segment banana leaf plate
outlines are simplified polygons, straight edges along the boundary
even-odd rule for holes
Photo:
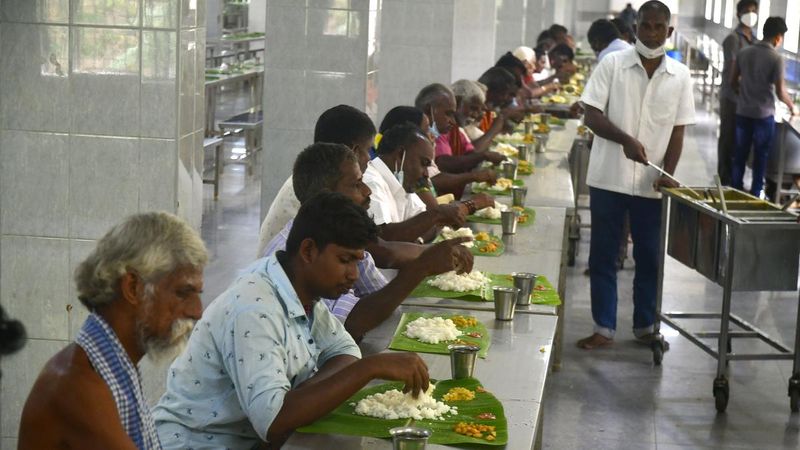
[[[489,288],[485,289],[478,289],[464,292],[454,291],[447,291],[431,286],[427,282],[434,277],[426,277],[412,292],[408,297],[431,297],[455,299],[459,299],[469,301],[491,301],[491,292]],[[513,285],[513,280],[506,275],[493,274],[484,272],[484,274],[491,279],[490,286],[505,286],[509,287]]]
[[[471,187],[472,193],[484,193],[489,194],[495,196],[511,196],[511,189],[509,188],[502,190],[494,189],[490,187],[480,187],[477,183],[473,183]],[[511,183],[515,186],[524,186],[523,180],[516,179]]]
[[[525,161],[523,165],[523,162],[518,162],[518,166],[517,175],[520,176],[527,176],[533,174],[534,170],[534,168],[532,164],[526,161]]]
[[[416,339],[410,338],[404,334],[408,323],[422,317],[430,318],[435,317],[452,318],[456,316],[471,317],[459,314],[440,314],[413,312],[408,312],[403,314],[388,349],[416,352],[420,353],[449,354],[448,345],[456,343],[463,344],[477,345],[481,348],[478,354],[481,358],[486,358],[491,341],[489,333],[484,324],[479,321],[475,326],[467,327],[457,327],[464,334],[458,337],[459,342],[450,341],[442,342],[435,344],[425,343]],[[480,337],[472,337],[465,333],[477,333]]]
[[[477,302],[493,301],[493,294],[491,290],[491,286],[502,286],[509,287],[513,286],[513,277],[508,275],[485,273],[491,280],[490,285],[483,290],[476,290],[463,292],[447,291],[428,285],[427,281],[433,277],[425,278],[412,292],[408,297],[428,297],[454,299]],[[532,294],[532,303],[535,304],[557,306],[561,304],[561,300],[556,290],[545,276],[539,275]]]
[[[473,246],[468,248],[474,256],[484,256],[497,257],[503,254],[505,250],[505,245],[503,242],[501,237],[489,234],[489,240],[473,240]],[[440,234],[434,241],[435,244],[444,240]],[[490,244],[493,244],[497,247],[493,250],[489,248]]]
[[[475,399],[468,401],[458,401],[447,404],[458,407],[458,414],[445,416],[444,420],[380,419],[355,414],[355,404],[369,395],[385,392],[392,389],[403,389],[403,384],[399,382],[386,383],[362,389],[330,413],[310,425],[296,429],[300,433],[334,434],[383,438],[390,438],[390,428],[412,425],[430,429],[432,434],[428,441],[432,444],[453,445],[505,445],[508,441],[508,426],[502,403],[495,396],[488,392],[481,392],[476,389],[482,386],[476,378],[454,380],[444,380],[436,383],[433,395],[439,401],[451,388],[460,387],[475,391]],[[456,433],[453,429],[458,422],[469,422],[495,426],[496,436],[495,441],[488,441],[483,438],[476,438]],[[493,413],[496,419],[478,419],[477,416],[483,413]]]
[[[521,220],[523,216],[527,218],[523,221],[519,221],[517,226],[525,227],[530,226],[534,223],[535,217],[535,210],[528,208],[524,208],[520,216]],[[493,219],[482,217],[475,215],[469,215],[465,218],[468,222],[501,225],[501,219]]]

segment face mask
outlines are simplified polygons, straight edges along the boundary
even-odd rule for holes
[[[640,55],[647,59],[655,59],[660,57],[665,54],[665,48],[663,44],[655,49],[652,49],[646,46],[641,40],[637,40],[635,44],[635,48]]]
[[[740,22],[744,25],[751,28],[757,24],[758,19],[758,15],[754,12],[749,12],[747,13],[742,15],[740,19]]]
[[[395,168],[394,176],[401,185],[403,185],[404,181],[404,173],[403,169],[406,153],[404,150],[403,153],[401,160],[399,170],[397,166]]]
[[[434,119],[433,108],[431,108],[430,119],[429,133],[433,138],[434,140],[438,138],[441,134],[438,130]]]

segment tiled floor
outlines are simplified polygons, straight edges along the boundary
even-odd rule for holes
[[[616,344],[612,348],[588,352],[577,349],[573,342],[591,332],[588,279],[584,274],[588,252],[588,230],[584,230],[577,265],[568,271],[567,296],[566,343],[562,370],[551,374],[545,400],[544,447],[550,449],[648,449],[671,450],[706,449],[800,449],[800,414],[790,414],[786,389],[792,363],[771,361],[730,363],[731,397],[726,414],[716,414],[711,390],[717,366],[710,357],[671,330],[664,330],[671,345],[661,367],[654,367],[649,349],[636,345],[631,339],[631,286],[633,275],[631,258],[619,275],[619,327]],[[259,169],[252,178],[245,176],[243,165],[227,165],[224,172],[220,200],[212,201],[211,186],[207,187],[202,234],[212,253],[212,260],[206,272],[205,304],[223,291],[236,273],[254,258],[259,222]],[[793,343],[798,293],[741,293],[734,296],[733,311],[785,343]],[[722,289],[671,259],[666,268],[664,310],[720,311]],[[709,185],[716,165],[716,121],[698,107],[699,124],[688,130],[683,156],[676,175],[689,184]],[[761,344],[734,341],[735,349],[765,350]],[[222,106],[229,107],[242,99],[223,95]],[[716,329],[719,325],[711,322],[691,324],[699,329]]]

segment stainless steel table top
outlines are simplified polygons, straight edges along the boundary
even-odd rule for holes
[[[543,153],[536,153],[531,157],[531,162],[534,167],[534,174],[523,178],[528,189],[526,200],[526,206],[535,208],[544,206],[549,207],[568,208],[574,208],[575,201],[569,161],[569,152],[562,152],[551,151]]]
[[[564,152],[569,153],[577,136],[577,128],[581,122],[576,119],[568,119],[563,127],[559,127],[551,131],[546,147],[546,151],[551,152]]]
[[[531,449],[535,441],[545,382],[551,359],[552,344],[557,319],[553,316],[525,314],[516,315],[512,322],[495,321],[493,313],[477,311],[444,309],[408,306],[401,306],[391,317],[376,329],[369,332],[360,346],[364,355],[385,351],[397,327],[403,312],[417,311],[428,312],[461,313],[474,316],[483,322],[491,333],[491,345],[486,359],[477,359],[474,375],[484,387],[495,395],[503,404],[509,427],[508,449]],[[347,436],[294,433],[284,448],[295,449],[339,448],[344,449],[392,449],[391,440]],[[428,366],[431,378],[450,379],[449,355],[419,354]],[[429,444],[428,448],[436,449],[449,447]]]

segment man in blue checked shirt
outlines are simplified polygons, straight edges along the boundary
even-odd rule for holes
[[[469,250],[460,244],[468,239],[453,239],[429,246],[415,259],[403,265],[393,280],[387,281],[377,268],[371,254],[365,250],[364,258],[358,261],[359,278],[354,285],[354,289],[336,298],[322,300],[334,315],[344,324],[345,328],[354,338],[359,339],[369,330],[382,323],[425,277],[454,270],[471,272],[473,257]],[[370,189],[362,180],[362,174],[355,155],[348,147],[340,144],[317,143],[308,147],[299,154],[293,169],[293,187],[298,199],[303,203],[324,191],[337,192],[346,196],[367,211],[370,199]],[[266,247],[267,256],[285,248],[294,222],[290,221]]]
[[[360,359],[360,351],[343,326],[319,300],[338,297],[351,289],[358,276],[357,261],[363,258],[365,245],[377,239],[378,228],[364,210],[341,194],[323,193],[305,202],[301,207],[287,241],[286,250],[257,261],[206,309],[184,352],[177,358],[168,371],[166,391],[153,412],[163,449],[250,449],[258,447],[278,448],[294,429],[309,424],[333,410],[373,379],[404,381],[406,390],[416,395],[428,387],[428,371],[423,361],[415,353],[382,353]]]

